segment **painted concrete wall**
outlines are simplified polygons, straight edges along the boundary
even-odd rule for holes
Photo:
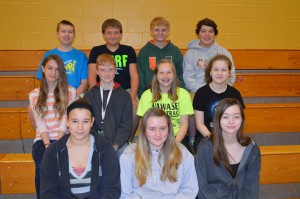
[[[171,31],[170,38],[174,44],[181,48],[185,48],[188,42],[196,38],[194,31],[197,21],[205,17],[213,18],[219,26],[219,33],[217,40],[220,44],[227,48],[234,49],[300,49],[300,0],[211,0],[207,1],[201,0],[112,0],[108,1],[100,0],[0,0],[0,49],[51,49],[57,45],[57,40],[55,36],[57,22],[63,19],[71,20],[75,25],[76,29],[76,39],[73,46],[82,49],[89,49],[93,46],[98,45],[103,43],[101,32],[101,24],[107,18],[117,18],[122,22],[124,31],[122,43],[131,45],[135,48],[140,48],[150,39],[149,26],[151,19],[157,16],[163,16],[170,20],[171,26]]]

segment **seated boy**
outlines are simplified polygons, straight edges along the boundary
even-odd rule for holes
[[[139,84],[138,91],[138,95],[140,98],[144,91],[148,89],[153,76],[155,67],[157,62],[162,59],[171,59],[175,66],[178,79],[179,79],[181,87],[184,87],[183,76],[182,64],[183,60],[181,51],[169,40],[167,38],[170,32],[170,24],[168,20],[162,17],[156,17],[151,21],[150,26],[150,32],[153,39],[148,42],[140,51],[137,58],[138,62]]]
[[[114,82],[115,75],[116,71],[116,63],[114,58],[109,54],[105,53],[97,57],[96,64],[96,74],[100,77],[100,82],[93,87],[92,89],[85,93],[84,98],[92,105],[94,112],[95,121],[93,125],[93,129],[97,131],[100,135],[110,140],[114,147],[119,157],[127,145],[127,141],[130,135],[131,130],[132,126],[132,103],[131,98],[128,92],[122,88],[118,83]]]
[[[185,84],[187,90],[191,92],[193,96],[198,89],[206,84],[205,77],[205,69],[211,58],[216,56],[218,54],[224,54],[229,58],[232,63],[231,74],[228,83],[229,85],[233,85],[235,81],[235,69],[233,60],[231,55],[229,51],[219,45],[215,40],[215,38],[218,34],[217,24],[212,20],[207,18],[200,20],[197,24],[196,31],[195,31],[199,39],[191,41],[188,45],[188,49],[184,57],[183,64],[183,76]]]

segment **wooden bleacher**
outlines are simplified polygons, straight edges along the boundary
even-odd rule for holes
[[[283,103],[281,104],[275,103],[273,104],[246,104],[245,114],[246,116],[246,120],[244,132],[247,133],[268,133],[295,132],[300,132],[300,103]],[[0,139],[20,139],[35,138],[35,132],[31,125],[28,117],[27,108],[0,108]]]
[[[300,97],[300,50],[238,50],[230,50],[234,59],[237,72],[237,76],[235,86],[241,93],[243,97]],[[13,101],[28,100],[28,93],[33,89],[40,84],[33,75],[5,75],[6,72],[21,72],[36,71],[41,60],[46,50],[0,50],[0,86],[1,91],[0,96],[0,101]],[[280,133],[284,132],[295,133],[300,133],[300,100],[299,103],[246,104],[245,115],[246,113],[246,123],[244,131],[249,134],[260,133]],[[271,184],[300,183],[300,144],[298,145],[274,146],[261,146],[262,161],[261,176],[260,184]],[[11,194],[34,193],[34,165],[31,154],[0,154],[0,178],[1,190],[0,194]],[[29,139],[34,138],[35,133],[28,119],[27,110],[26,106],[19,108],[0,108],[0,140],[8,140]],[[88,56],[90,50],[83,50]],[[181,49],[183,55],[187,49]]]
[[[300,95],[300,72],[296,70],[300,70],[300,50],[230,50],[234,58],[237,74],[235,86],[241,93],[243,97],[272,97],[276,96],[299,97]],[[47,51],[37,50],[27,50],[23,51],[19,50],[2,50],[0,53],[0,72],[15,71],[36,71],[43,54]],[[0,89],[3,91],[0,95],[0,100],[28,100],[28,93],[37,86],[39,85],[34,76],[33,75],[21,76],[10,76],[0,75]],[[269,73],[264,73],[258,71],[260,70],[275,70],[275,72]],[[245,70],[250,72],[238,73],[238,70]],[[89,50],[83,51],[89,56]],[[187,49],[182,49],[183,54]],[[278,72],[277,70],[284,70],[284,74],[282,71]],[[256,73],[251,72],[256,69]]]
[[[276,50],[236,49],[232,49],[228,51],[230,51],[234,59],[235,65],[237,70],[246,69],[246,70],[261,69],[261,70],[266,69],[276,69],[281,70],[285,69],[292,70],[300,69],[300,50]],[[41,60],[44,54],[48,50],[0,50],[0,71],[35,71],[38,67]],[[90,52],[89,50],[83,50],[88,56]],[[186,49],[180,49],[183,54],[186,52]],[[140,49],[136,49],[137,55]]]

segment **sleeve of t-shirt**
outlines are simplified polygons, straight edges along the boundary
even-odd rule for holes
[[[152,104],[151,99],[152,101],[152,93],[148,90],[146,90],[142,95],[140,99],[138,107],[137,112],[136,114],[141,117],[143,117],[143,116],[147,110],[151,108]]]
[[[82,57],[83,61],[82,59],[82,65],[81,70],[82,68],[81,75],[81,80],[89,78],[88,77],[88,60],[86,55],[84,54],[86,53],[83,53]]]
[[[128,52],[129,55],[128,60],[129,64],[133,63],[137,63],[137,57],[135,51],[132,47],[129,47],[129,54]]]
[[[194,112],[191,99],[190,94],[184,89],[182,89],[181,92],[181,97],[180,95],[181,100],[179,101],[181,101],[180,106],[180,115],[193,115],[194,113]]]
[[[97,52],[96,47],[93,47],[90,52],[88,63],[88,64],[93,63],[95,64],[96,62],[97,57],[96,52],[96,50]]]
[[[200,111],[204,111],[204,109],[202,99],[201,99],[203,94],[201,93],[201,89],[198,89],[195,94],[193,101],[193,106],[194,110]]]

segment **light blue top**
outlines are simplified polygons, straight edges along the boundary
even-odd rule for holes
[[[42,75],[42,63],[45,58],[49,55],[54,54],[60,56],[63,60],[66,71],[68,82],[69,85],[76,88],[76,89],[81,85],[81,81],[88,78],[88,60],[86,54],[74,48],[71,50],[67,52],[63,52],[56,48],[51,50],[50,50],[45,53],[40,65],[36,78],[40,79]]]
[[[134,172],[135,164],[135,151],[137,145],[134,143],[127,147],[123,153],[120,158],[121,178],[121,187],[122,187],[120,199],[163,199],[194,199],[198,192],[198,185],[195,168],[194,162],[194,158],[189,152],[182,144],[178,143],[182,153],[182,162],[179,166],[177,170],[177,182],[172,182],[166,181],[164,182],[160,180],[160,176],[162,171],[162,167],[163,163],[159,164],[158,160],[159,152],[154,149],[151,150],[151,173],[147,178],[146,183],[140,187],[138,180],[135,176]]]

